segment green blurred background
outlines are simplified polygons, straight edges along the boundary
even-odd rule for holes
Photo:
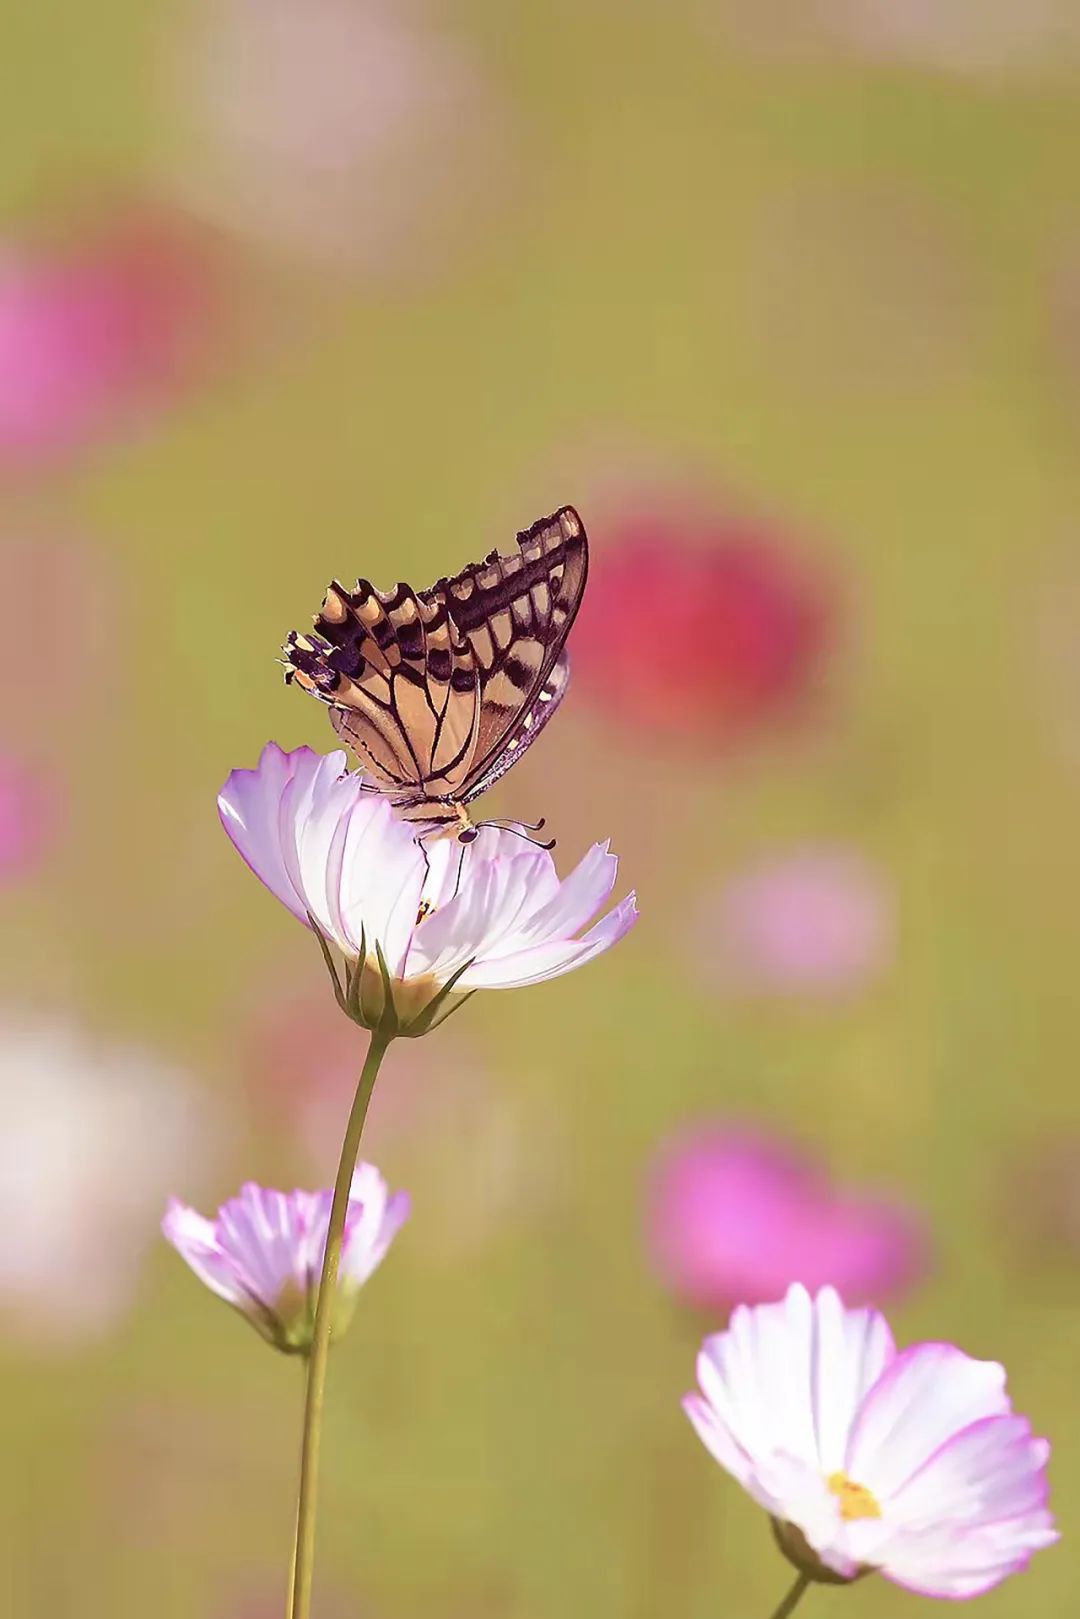
[[[337,168],[325,241],[314,250],[319,164],[267,224],[283,186],[267,143],[265,197],[228,182],[230,116],[208,112],[206,59],[254,64],[235,105],[258,104],[259,49],[215,50],[215,5],[35,2],[1,12],[0,227],[6,245],[65,241],[132,204],[171,216],[215,290],[211,340],[169,406],[65,454],[7,459],[0,496],[6,659],[2,742],[40,771],[63,810],[46,858],[3,892],[7,1018],[59,1018],[188,1073],[199,1131],[139,1212],[142,1253],[130,1296],[100,1331],[59,1333],[13,1304],[0,1393],[14,1614],[252,1619],[279,1611],[293,1507],[302,1377],[204,1293],[155,1231],[168,1190],[210,1209],[248,1176],[281,1186],[329,1184],[343,1093],[331,1087],[319,1128],[296,1122],[345,1043],[313,943],[246,875],[215,821],[216,789],[266,741],[330,745],[321,713],[282,683],[273,659],[334,574],[427,583],[571,499],[603,554],[608,514],[631,507],[642,484],[761,514],[831,583],[836,625],[810,717],[722,745],[606,713],[583,689],[494,797],[501,812],[552,817],[562,862],[610,834],[643,913],[630,939],[588,971],[531,991],[478,997],[443,1033],[391,1053],[367,1151],[415,1211],[334,1358],[322,1504],[317,1612],[431,1619],[765,1615],[788,1580],[760,1513],[705,1455],[678,1409],[706,1321],[667,1296],[643,1249],[643,1186],[659,1141],[698,1115],[757,1119],[816,1150],[840,1184],[886,1186],[929,1221],[935,1266],[890,1315],[900,1338],[941,1337],[1006,1363],[1016,1404],[1055,1445],[1051,1477],[1066,1542],[981,1603],[985,1615],[1072,1613],[1077,1577],[1069,1530],[1080,1501],[1080,1220],[1068,1197],[1080,1174],[1079,1012],[1080,582],[1076,455],[1080,418],[1080,60],[1073,6],[918,7],[902,29],[883,7],[565,2],[388,10],[464,70],[444,104],[428,76],[375,131],[343,230]],[[721,993],[700,969],[702,909],[730,873],[777,850],[853,845],[885,875],[897,909],[896,950],[870,983],[845,995]],[[897,1616],[920,1601],[875,1580],[809,1597],[806,1611]],[[318,133],[318,72],[302,63],[296,128]],[[437,114],[415,150],[399,155],[414,95]],[[368,106],[390,68],[357,60],[356,105]],[[667,608],[662,568],[641,587],[641,621]],[[281,1056],[275,1022],[295,999],[304,1033]],[[49,1203],[50,1158],[44,1152],[20,1197]],[[234,30],[260,27],[259,7],[221,6]],[[116,1176],[144,1155],[137,1136],[117,1145]],[[267,1047],[288,1070],[264,1084]]]

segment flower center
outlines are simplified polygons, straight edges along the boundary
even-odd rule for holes
[[[416,925],[420,924],[429,916],[434,914],[436,908],[429,900],[423,899],[419,906],[416,921]]]
[[[839,1498],[841,1519],[850,1521],[882,1517],[882,1511],[877,1499],[868,1488],[851,1480],[844,1471],[838,1471],[828,1476],[826,1482],[829,1490]]]

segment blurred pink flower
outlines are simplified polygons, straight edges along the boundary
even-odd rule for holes
[[[135,1046],[106,1047],[68,1023],[8,1014],[0,1018],[0,1223],[7,1236],[0,1253],[0,1311],[30,1337],[58,1341],[99,1335],[113,1324],[130,1302],[142,1253],[153,1240],[164,1199],[180,1172],[194,1178],[207,1152],[206,1119],[188,1076]]]
[[[55,830],[54,820],[57,789],[52,782],[46,789],[39,775],[11,757],[0,755],[0,888],[24,876],[36,866],[48,845]]]
[[[913,1212],[897,1204],[835,1191],[820,1166],[796,1147],[745,1127],[719,1122],[686,1129],[662,1148],[648,1178],[647,1243],[660,1276],[675,1295],[692,1306],[723,1313],[739,1301],[753,1303],[778,1297],[794,1281],[813,1289],[831,1282],[854,1300],[883,1299],[909,1288],[927,1268],[925,1233]]]
[[[437,1074],[416,1048],[402,1044],[394,1056],[392,1083],[376,1086],[364,1134],[365,1149],[398,1180],[423,1186],[425,1218],[411,1236],[410,1246],[424,1257],[452,1265],[518,1228],[542,1226],[562,1200],[568,1148],[559,1111],[518,1083],[502,1061],[497,1076],[467,1036],[463,1020],[451,1020],[440,1033]],[[350,1022],[329,1014],[325,995],[296,992],[286,976],[261,992],[238,1057],[247,1076],[252,1105],[265,1125],[269,1114],[321,1174],[335,1164],[364,1052],[364,1042]]]
[[[55,754],[60,719],[55,694],[40,677],[41,622],[58,611],[57,603],[79,604],[63,614],[65,666],[78,672],[80,715],[96,693],[111,696],[117,641],[117,612],[110,559],[82,536],[30,530],[0,531],[0,600],[12,605],[4,626],[4,658],[0,662],[0,736],[6,746],[17,740],[20,757]],[[70,725],[59,739],[64,752],[73,739]],[[46,749],[40,748],[44,731],[51,733]]]
[[[795,709],[805,700],[819,674],[832,639],[833,609],[828,583],[809,563],[788,550],[775,533],[753,520],[727,515],[691,516],[673,506],[668,514],[648,506],[609,521],[593,551],[590,581],[573,638],[574,671],[582,689],[606,714],[662,736],[676,733],[698,745],[721,744],[774,714]],[[661,587],[673,621],[650,639],[642,630],[642,603],[654,586]]]
[[[825,11],[833,13],[835,31],[847,42],[871,57],[962,75],[1019,80],[1075,70],[1080,61],[1080,21],[1073,0],[903,0],[829,0]]]
[[[1071,0],[889,0],[817,0],[809,7],[804,0],[760,0],[752,7],[739,0],[701,0],[703,12],[729,39],[751,50],[784,59],[834,62],[848,58],[981,79],[1004,84],[1058,79],[1075,72],[1080,56],[1080,19]]]
[[[464,39],[427,15],[424,4],[380,0],[208,0],[197,23],[168,38],[168,72],[177,125],[170,162],[175,185],[187,205],[221,227],[317,264],[409,275],[442,269],[453,246],[469,247],[498,202],[511,193],[506,170],[511,143],[501,97]]]
[[[996,1222],[1015,1261],[1024,1266],[1025,1279],[1031,1282],[1040,1271],[1044,1282],[1053,1271],[1062,1271],[1069,1297],[1075,1298],[1080,1280],[1077,1267],[1080,1256],[1080,1136],[1074,1128],[1060,1126],[1051,1134],[1044,1133],[1026,1141],[1014,1154],[995,1179]]]
[[[268,985],[259,980],[248,1033],[238,1054],[253,1109],[265,1118],[271,1115],[288,1131],[309,1114],[328,1117],[326,1135],[319,1134],[319,1146],[326,1149],[328,1162],[335,1146],[339,1146],[364,1054],[364,1042],[350,1022],[328,1015],[326,999],[317,982],[311,990],[297,990],[291,971],[283,973]],[[372,1103],[372,1116],[390,1087],[376,1087]]]
[[[315,990],[297,992],[291,973],[268,986],[259,985],[260,998],[253,1010],[250,1031],[239,1054],[253,1108],[265,1119],[271,1115],[282,1129],[308,1149],[313,1165],[332,1165],[336,1159],[367,1045],[352,1023],[328,1014],[326,997]],[[418,1060],[404,1046],[395,1054],[393,1084],[375,1087],[363,1141],[381,1158],[433,1130],[438,1138],[446,1134],[448,1110],[454,1111],[463,1090],[469,1096],[483,1068],[475,1051],[462,1039],[459,1021],[451,1021],[440,1036],[439,1079],[433,1082],[430,1064]],[[490,1086],[482,1084],[484,1102],[490,1104]],[[470,1124],[475,1128],[477,1109],[469,1108]]]
[[[732,993],[842,994],[862,988],[891,963],[895,946],[893,900],[883,874],[853,849],[824,847],[804,849],[752,866],[725,881],[718,893],[704,899],[695,958],[712,984]]]
[[[188,377],[195,356],[207,349],[214,302],[210,271],[188,237],[162,219],[134,213],[100,224],[91,235],[67,248],[50,252],[0,244],[0,463],[21,464],[79,449],[124,426],[167,398]]]
[[[268,1575],[259,1589],[248,1590],[214,1610],[214,1619],[281,1619],[282,1597],[280,1586],[281,1582]],[[324,1581],[320,1579],[319,1611],[322,1619],[368,1619],[378,1610],[371,1604],[358,1601],[355,1595],[346,1597],[340,1590],[324,1591]]]

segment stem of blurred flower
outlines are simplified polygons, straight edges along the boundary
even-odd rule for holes
[[[351,1183],[370,1099],[381,1063],[394,1032],[378,1028],[372,1035],[346,1129],[334,1190],[317,1302],[312,1342],[308,1362],[296,1528],[289,1606],[289,1619],[309,1619],[314,1555],[318,1462],[327,1364],[341,1251]]]
[[[772,1615],[770,1619],[786,1619],[794,1610],[811,1583],[811,1577],[804,1573],[799,1573],[794,1584]]]

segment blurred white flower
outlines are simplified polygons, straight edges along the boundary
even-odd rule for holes
[[[742,0],[701,0],[702,14],[730,42],[773,58],[816,62],[848,58],[1009,84],[1050,81],[1074,74],[1080,62],[1080,13],[1072,0],[818,0],[811,6],[803,0],[759,0],[753,7]]]
[[[497,95],[466,43],[425,18],[422,7],[389,0],[204,0],[201,15],[184,35],[169,35],[169,71],[179,127],[172,166],[186,205],[225,229],[311,262],[394,273],[441,267],[454,238],[468,246],[483,215],[509,190],[504,181],[509,142]]]
[[[830,0],[835,30],[872,56],[963,75],[1021,78],[1028,74],[1055,73],[1080,61],[1080,18],[1073,0],[902,0]]]
[[[130,1045],[104,1046],[79,1027],[62,1021],[8,1013],[0,1016],[0,1103],[4,1124],[0,1137],[0,1312],[28,1337],[63,1340],[97,1335],[109,1329],[131,1300],[141,1255],[156,1236],[162,1201],[181,1173],[190,1180],[203,1148],[202,1109],[189,1077],[152,1054]]]

